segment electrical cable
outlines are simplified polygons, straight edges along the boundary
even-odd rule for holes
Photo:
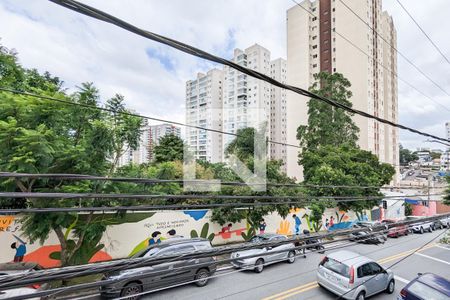
[[[108,177],[78,174],[46,174],[38,173],[34,174],[28,173],[0,172],[0,178],[26,178],[39,179],[43,178],[57,180],[73,180],[75,181],[80,180],[101,181],[122,182],[142,184],[157,184],[174,183],[181,184],[185,183],[194,184],[217,184],[216,181],[208,179],[182,180],[180,179],[170,180],[151,178],[114,177]],[[398,186],[372,186],[350,185],[320,185],[300,183],[273,183],[269,182],[265,183],[226,182],[220,182],[221,185],[238,186],[257,186],[264,185],[278,187],[297,187],[320,188],[346,188],[369,189],[426,189],[426,187]]]
[[[90,264],[71,267],[58,268],[32,272],[27,274],[25,279],[23,274],[17,275],[5,275],[0,278],[0,289],[9,288],[26,285],[37,282],[42,283],[56,280],[67,279],[101,273],[118,271],[126,269],[157,265],[172,260],[179,260],[181,256],[177,255],[173,256],[166,256],[155,258],[137,258],[123,259],[114,261]],[[218,247],[194,254],[183,255],[183,259],[196,259],[233,253],[237,251],[242,251],[264,247],[274,247],[286,244],[303,242],[309,240],[335,237],[349,234],[357,232],[367,232],[368,228],[356,228],[354,229],[337,230],[329,233],[304,236],[293,236],[282,241],[270,242],[263,242],[251,245]],[[375,235],[381,230],[387,230],[401,226],[419,224],[425,223],[445,217],[450,216],[450,214],[434,217],[421,218],[420,221],[416,220],[411,220],[399,222],[392,224],[378,225],[370,227]],[[244,259],[261,256],[261,254],[240,256],[238,259]],[[330,241],[326,242],[321,242],[320,245],[324,245],[332,243],[336,241]],[[236,260],[236,258],[221,261],[231,261]],[[271,252],[273,253],[284,252],[285,250]],[[305,247],[315,246],[313,243]]]
[[[450,61],[443,52],[431,38],[425,31],[418,23],[415,19],[401,2],[400,0],[397,0],[398,3],[401,7],[412,20],[417,26],[419,29],[425,36],[434,47],[444,59],[449,65],[450,63]]]
[[[376,33],[376,36],[380,37],[384,42],[396,52],[406,61],[425,77],[438,88],[444,93],[448,96],[450,96],[450,93],[449,93],[440,85],[428,75],[423,71],[405,55],[401,52],[393,45],[388,41],[372,26],[360,16],[352,9],[342,0],[339,0],[345,7],[371,30]]]
[[[143,205],[115,206],[100,206],[95,207],[91,206],[81,207],[39,207],[17,208],[0,208],[0,214],[35,213],[66,212],[92,212],[99,211],[103,212],[118,211],[147,211],[162,210],[185,209],[200,209],[226,207],[233,208],[238,208],[255,207],[273,205],[307,205],[316,202],[321,199],[325,199],[340,202],[354,202],[380,200],[386,199],[402,201],[406,198],[425,196],[441,196],[444,194],[432,194],[428,195],[415,195],[393,196],[365,196],[352,197],[312,196],[306,197],[290,196],[286,196],[286,200],[298,198],[296,201],[289,201],[247,202],[217,203],[191,204]],[[225,199],[239,199],[229,197],[248,197],[248,199],[254,199],[258,197],[266,197],[261,200],[280,199],[280,196],[225,196]],[[156,199],[167,198],[174,198],[171,196],[186,196],[184,195],[162,195]],[[198,199],[202,197],[180,197],[177,199]],[[205,199],[211,199],[212,195],[203,195]],[[11,198],[0,193],[0,198]],[[223,199],[223,197],[219,196],[213,199]],[[135,197],[124,197],[119,199],[127,198],[129,199]],[[431,200],[436,202],[440,202],[443,200]],[[148,195],[142,195],[146,200]],[[104,199],[110,197],[100,197]],[[97,194],[100,195],[109,195],[107,194]],[[25,197],[28,198],[37,198],[35,197]],[[426,202],[429,200],[421,200]],[[25,198],[19,196],[18,198]],[[98,198],[94,196],[92,198]]]
[[[80,284],[70,287],[66,287],[43,291],[37,293],[25,298],[40,296],[46,296],[53,295],[65,292],[72,290],[78,290],[98,286],[103,286],[109,284],[108,278],[100,282],[94,283]],[[159,271],[155,272],[136,275],[125,276],[125,278],[117,280],[110,280],[112,284],[116,284],[125,281],[138,279],[151,274],[160,274],[165,272]],[[349,238],[323,243],[321,242],[314,244],[304,244],[300,246],[294,248],[299,250],[329,243],[341,242],[342,240],[346,240]],[[181,267],[172,269],[172,271],[178,271],[204,267],[200,264],[196,264],[195,266]],[[311,252],[320,252],[324,250],[328,251],[345,247],[345,245],[337,245],[339,246],[322,249],[312,249]],[[369,237],[359,240],[362,241],[371,239],[376,236],[384,233],[382,232],[374,232],[366,235]],[[222,264],[226,262],[229,262],[243,258],[245,259],[247,257],[240,257],[242,258],[229,259],[217,261],[218,264]],[[286,252],[286,249],[277,251],[271,253],[280,252]],[[211,263],[202,263],[205,265],[209,265]],[[300,253],[295,256],[300,256],[303,254]],[[165,289],[176,286],[165,287]],[[260,244],[256,246],[264,246]],[[346,243],[349,244],[356,244],[354,243]],[[181,259],[178,256],[177,260]],[[314,271],[316,269],[309,271],[308,272]],[[312,235],[308,237],[313,238]],[[15,297],[10,300],[16,299]],[[241,269],[240,271],[245,271]],[[27,274],[24,275],[27,277]],[[143,293],[145,294],[149,292]]]
[[[321,101],[337,108],[340,108],[350,113],[359,115],[368,118],[402,129],[425,136],[446,142],[450,142],[450,140],[417,130],[410,127],[393,122],[347,106],[332,100],[300,88],[284,84],[271,78],[268,76],[237,64],[231,61],[219,57],[199,49],[172,39],[141,29],[111,15],[87,5],[73,0],[48,0],[54,3],[90,17],[112,24],[146,38],[166,45],[192,55],[211,61],[228,66],[250,76],[267,82],[275,86],[289,90],[301,95]]]

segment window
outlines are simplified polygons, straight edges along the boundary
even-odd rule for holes
[[[357,268],[357,274],[358,278],[360,278],[372,275],[372,270],[369,263],[363,265]]]
[[[345,277],[349,278],[350,276],[349,267],[333,259],[327,257],[321,264],[324,267],[328,269]]]
[[[317,47],[317,45],[313,45],[312,48],[312,49],[316,49]]]

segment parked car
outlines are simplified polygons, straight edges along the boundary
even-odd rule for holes
[[[444,229],[443,228],[445,227],[443,222],[441,221],[443,220],[437,219],[435,221],[434,219],[432,226],[432,230]]]
[[[396,238],[400,236],[405,235],[405,236],[409,234],[409,230],[407,225],[396,225],[395,227],[389,228],[389,230],[387,234],[388,237],[394,237]],[[392,225],[398,223],[398,221],[390,219],[384,219],[386,220],[382,220],[381,223],[387,225]]]
[[[352,229],[362,229],[359,231],[353,232],[349,234],[349,240],[352,241],[356,241],[360,243],[375,244],[383,243],[385,240],[384,234],[380,233],[374,234],[375,233],[371,227],[370,225],[362,223],[355,223],[352,225]]]
[[[281,245],[272,247],[262,246],[261,247],[243,251],[235,252],[231,254],[231,258],[236,260],[232,260],[232,265],[237,268],[241,268],[255,271],[257,273],[261,273],[266,265],[284,261],[291,263],[295,263],[295,247],[293,243],[287,243]],[[282,241],[287,239],[286,236],[278,234],[259,234],[250,239],[249,243],[256,244],[261,243]],[[240,257],[253,256],[253,255],[257,255],[250,258],[244,258],[240,259]]]
[[[27,274],[27,273],[44,269],[40,265],[36,263],[26,262],[11,262],[9,263],[4,263],[0,264],[0,276],[10,275]],[[32,294],[36,293],[46,288],[47,284],[36,284],[25,287],[16,288],[0,291],[0,299],[8,299],[12,297],[21,296]],[[38,298],[30,298],[33,299],[40,299]]]
[[[401,291],[398,300],[420,300],[424,299],[435,300],[443,300],[450,299],[450,281],[440,276],[431,273],[427,273],[423,274],[419,273],[417,277],[406,285]]]
[[[209,282],[209,277],[215,273],[217,266],[215,258],[211,257],[205,258],[189,259],[166,262],[155,265],[113,272],[106,274],[103,278],[104,280],[117,279],[119,281],[106,285],[101,288],[101,293],[103,298],[113,298],[131,296],[126,299],[138,299],[140,294],[145,290],[151,290],[157,288],[167,287],[171,285],[183,283],[189,283],[195,280],[197,286],[204,286]],[[161,244],[154,244],[135,254],[132,258],[144,257],[147,258],[161,258],[165,256],[181,255],[195,252],[196,251],[212,249],[211,243],[208,239],[198,238],[189,239],[177,238],[163,241]],[[127,276],[132,276],[138,275],[143,277],[126,279]],[[201,266],[196,267],[199,263]]]
[[[425,217],[417,216],[408,216],[404,219],[407,220],[414,220],[418,222],[418,224],[413,224],[409,225],[410,230],[415,233],[419,233],[423,234],[425,231],[432,232],[433,230],[433,221],[423,222],[421,222],[421,218],[422,219]]]
[[[444,216],[446,217],[442,217],[440,220],[443,226],[449,228],[450,228],[450,216]]]
[[[341,250],[325,256],[319,265],[317,273],[317,279],[318,285],[345,299],[352,299],[363,300],[368,297],[381,292],[385,291],[390,294],[394,292],[395,286],[394,273],[390,270],[385,270],[376,262],[369,258],[347,250]]]

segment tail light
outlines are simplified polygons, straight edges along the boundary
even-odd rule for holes
[[[406,299],[407,295],[407,290],[406,289],[402,289],[400,292],[400,296],[404,299]]]
[[[327,256],[324,256],[319,264],[321,266],[323,266],[327,260],[328,259]]]
[[[33,284],[29,286],[34,289],[38,289],[42,286],[39,284]]]
[[[349,273],[350,277],[349,280],[349,284],[353,284],[354,282],[354,274],[355,276],[354,272],[355,274],[354,269],[354,268],[353,265],[350,269],[350,275]]]

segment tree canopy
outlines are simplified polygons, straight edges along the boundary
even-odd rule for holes
[[[416,153],[413,152],[408,149],[402,147],[404,146],[400,145],[399,150],[399,156],[400,164],[403,165],[407,165],[411,162],[417,161],[419,158]]]

